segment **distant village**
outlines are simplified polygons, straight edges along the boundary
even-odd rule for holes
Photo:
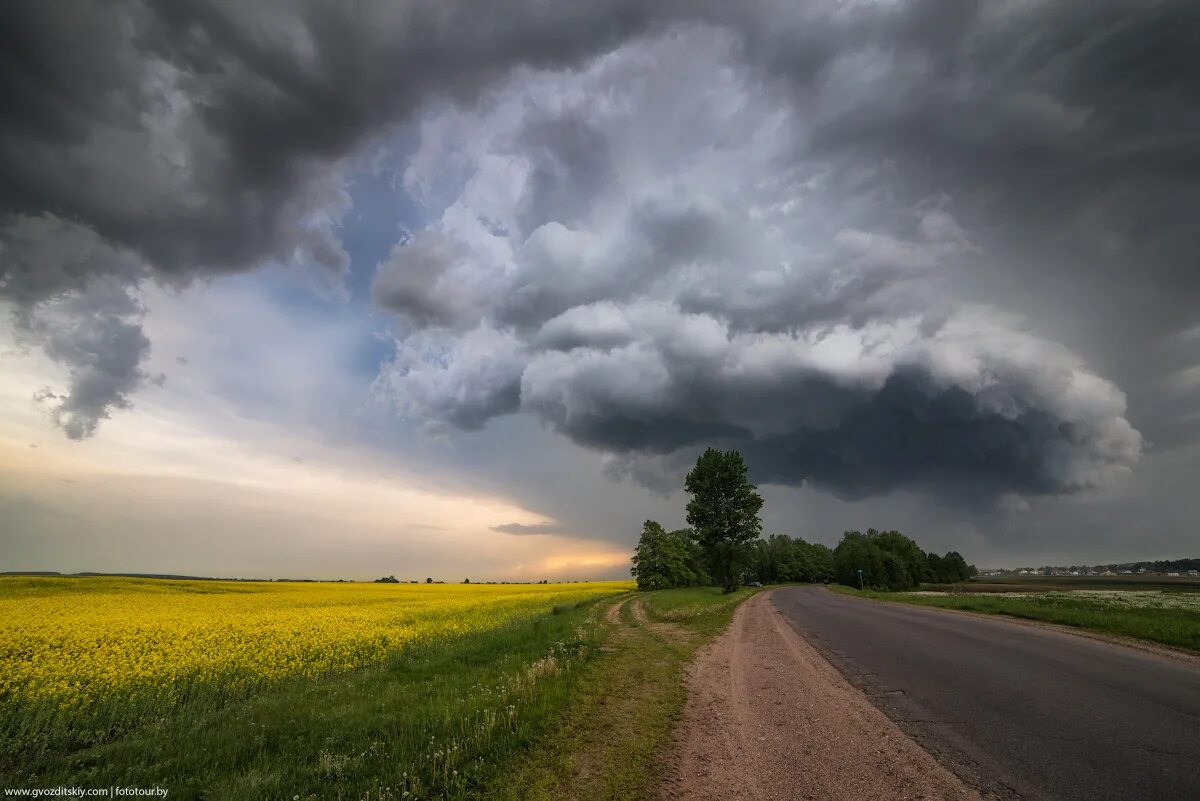
[[[1086,565],[1000,568],[981,571],[979,575],[992,577],[1020,575],[1037,576],[1152,576],[1200,578],[1200,558],[1165,560],[1110,564],[1090,566]]]

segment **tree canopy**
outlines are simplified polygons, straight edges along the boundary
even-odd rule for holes
[[[923,582],[949,583],[966,580],[976,573],[974,566],[968,565],[959,552],[951,551],[943,556],[927,554],[910,538],[897,531],[879,531],[869,528],[866,533],[847,530],[833,553],[833,573],[837,582],[850,586],[859,586],[860,573],[863,586],[892,590],[908,590]]]
[[[658,522],[646,520],[635,554],[632,558],[633,566],[631,570],[640,591],[699,585],[708,583],[709,577],[703,565],[702,554],[698,545],[692,538],[688,528],[667,532]]]
[[[754,544],[751,559],[751,573],[756,580],[765,583],[777,583],[797,581],[817,582],[833,578],[833,554],[830,548],[822,544],[806,542],[803,538],[794,538],[781,534],[773,534],[765,540],[759,539]]]
[[[760,513],[764,501],[748,478],[748,468],[739,452],[707,448],[686,476],[685,487],[690,496],[685,515],[690,528],[668,531],[656,521],[646,520],[632,562],[632,573],[640,590],[653,590],[713,583],[732,593],[746,580],[767,583],[835,581],[851,586],[863,586],[880,589],[906,590],[923,583],[953,583],[967,580],[977,572],[956,550],[945,554],[927,553],[911,538],[896,530],[846,531],[836,548],[777,533],[762,540]]]
[[[706,556],[710,572],[726,592],[733,592],[740,585],[743,573],[749,562],[751,543],[760,537],[762,526],[758,515],[764,502],[748,479],[748,470],[740,453],[735,450],[725,451],[708,448],[698,459],[685,481],[685,489],[692,497],[687,506],[687,520]]]

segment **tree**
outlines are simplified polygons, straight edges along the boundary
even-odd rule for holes
[[[901,561],[895,581],[889,581],[887,586],[902,589],[908,589],[930,578],[926,554],[914,540],[895,530],[882,532],[869,529],[867,533],[868,537],[873,537],[875,541],[883,550],[896,556]]]
[[[927,556],[927,562],[929,574],[929,580],[936,583],[946,583],[947,570],[942,557],[935,553],[929,553]]]
[[[686,477],[685,488],[692,498],[687,505],[687,520],[705,554],[711,573],[726,593],[736,591],[749,560],[751,543],[761,535],[761,522],[758,516],[764,501],[747,478],[747,469],[741,454],[734,450],[723,452],[709,447],[698,459],[694,468]]]
[[[952,583],[966,581],[976,573],[975,567],[967,564],[961,554],[955,551],[949,551],[941,560],[941,574],[935,580],[944,583]],[[931,562],[933,557],[931,554]]]
[[[817,543],[810,543],[801,538],[791,538],[784,535],[773,535],[767,542],[767,547],[757,546],[766,558],[768,563],[756,569],[756,577],[763,582],[779,582],[797,581],[810,582],[821,581],[832,577],[832,552],[827,546]]]
[[[805,543],[807,556],[807,568],[808,572],[807,581],[822,581],[831,580],[834,574],[833,561],[833,550],[824,544],[818,543]]]
[[[832,577],[832,551],[826,546],[781,534],[773,534],[766,539],[759,539],[752,544],[751,571],[755,579],[765,583],[801,581],[819,581]]]
[[[754,542],[752,547],[751,570],[755,579],[764,583],[774,583],[798,580],[800,569],[798,562],[799,553],[792,538],[782,534],[772,534],[766,540],[760,539]]]
[[[431,584],[435,581],[431,577],[427,577],[425,581],[426,584]]]
[[[864,534],[858,531],[847,531],[833,552],[833,567],[835,580],[841,584],[858,588],[860,571],[864,586],[880,587],[885,586],[882,550]]]
[[[892,590],[907,590],[925,581],[948,583],[966,580],[976,573],[974,567],[967,564],[961,555],[952,551],[943,556],[927,554],[910,538],[897,531],[880,532],[869,528],[865,534],[857,531],[847,531],[833,553],[833,575],[838,582],[850,586],[858,586],[860,569],[864,586]]]
[[[694,585],[706,583],[709,578],[703,568],[699,547],[692,539],[688,530],[684,529],[668,532],[656,521],[646,520],[632,562],[631,572],[637,581],[639,590],[652,590]]]

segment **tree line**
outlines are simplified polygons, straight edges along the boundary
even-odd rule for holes
[[[898,531],[880,531],[869,529],[864,533],[857,531],[846,531],[833,553],[833,565],[834,579],[839,583],[851,586],[898,591],[911,589],[922,583],[952,583],[964,581],[975,575],[977,571],[974,565],[968,565],[960,553],[952,550],[941,556],[923,551],[915,541]]]
[[[940,555],[923,551],[914,540],[897,531],[846,531],[836,548],[777,533],[761,539],[762,526],[759,513],[764,502],[748,479],[748,472],[741,453],[708,448],[685,478],[685,488],[690,497],[686,510],[687,528],[668,531],[656,521],[646,520],[634,554],[631,571],[641,591],[693,586],[715,585],[730,593],[745,583],[817,582],[833,580],[846,585],[892,590],[910,589],[923,582],[948,583],[964,581],[977,572],[956,550]]]

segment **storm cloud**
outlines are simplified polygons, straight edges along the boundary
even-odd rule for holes
[[[928,51],[941,43],[916,37],[908,54],[877,49],[904,20],[893,11],[859,9],[827,20],[854,48],[839,52],[820,36],[807,72],[774,64],[747,46],[747,32],[705,24],[687,25],[625,45],[580,71],[527,74],[496,91],[482,111],[452,110],[424,121],[423,143],[404,177],[413,191],[454,197],[438,220],[395,249],[376,277],[376,299],[417,329],[432,357],[398,359],[380,379],[406,412],[477,428],[484,398],[493,415],[524,410],[583,446],[612,455],[611,470],[657,488],[673,486],[695,450],[709,443],[742,448],[760,480],[785,484],[814,483],[851,499],[908,487],[961,499],[1072,493],[1106,485],[1137,464],[1144,440],[1127,419],[1125,394],[1081,358],[1001,307],[965,301],[963,274],[992,268],[994,256],[973,227],[987,184],[974,174],[932,183],[911,159],[930,160],[935,152],[907,153],[906,108],[887,106],[899,91],[919,94],[920,76],[896,69],[895,58],[911,58],[917,72],[949,69]],[[849,118],[870,111],[893,119],[883,127],[900,138],[891,148],[848,126]],[[504,346],[487,364],[491,380],[465,393],[485,341]],[[451,180],[437,170],[447,160],[460,166]],[[971,17],[974,26],[1000,25],[980,12]],[[1034,201],[1034,186],[1006,188]],[[1046,130],[1029,134],[1050,138],[1070,132]]]
[[[103,311],[110,333],[70,348],[46,341],[42,325],[25,324],[43,315],[40,302],[63,293],[88,294],[93,280],[122,280],[132,293],[147,278],[178,286],[202,276],[252,269],[269,263],[311,266],[338,279],[350,261],[338,235],[338,224],[351,205],[342,176],[343,163],[433,97],[468,103],[485,86],[518,65],[563,66],[646,29],[672,10],[668,3],[653,11],[639,3],[605,0],[558,7],[536,2],[484,9],[456,4],[371,2],[344,8],[321,3],[112,3],[96,0],[72,5],[21,3],[6,10],[0,42],[0,239],[0,297],[16,305],[24,335],[72,371],[70,399],[83,391],[79,384],[103,362],[107,391],[93,384],[86,403],[71,402],[71,436],[91,434],[108,408],[127,405],[129,391],[141,384],[139,361],[149,352],[135,316],[128,315],[124,300]],[[77,247],[32,269],[22,250],[54,251],[56,232],[67,229]],[[143,265],[132,271],[114,253],[130,254]]]
[[[594,0],[567,4],[358,3],[350,10],[321,3],[26,4],[10,10],[0,41],[0,244],[0,291],[25,339],[68,368],[71,387],[44,396],[67,435],[83,438],[149,380],[137,289],[149,280],[171,285],[272,264],[314,268],[339,281],[350,260],[340,227],[353,206],[344,173],[406,124],[419,135],[416,152],[397,154],[402,188],[433,220],[397,240],[374,274],[372,300],[395,315],[395,355],[382,367],[374,389],[402,415],[438,432],[478,431],[500,415],[529,414],[577,444],[608,455],[611,472],[653,487],[672,487],[695,450],[711,443],[743,449],[759,481],[816,485],[849,499],[912,488],[954,499],[1065,495],[1104,486],[1130,472],[1146,448],[1194,440],[1197,317],[1200,183],[1200,18],[1191,2],[982,2],[652,3]]]

